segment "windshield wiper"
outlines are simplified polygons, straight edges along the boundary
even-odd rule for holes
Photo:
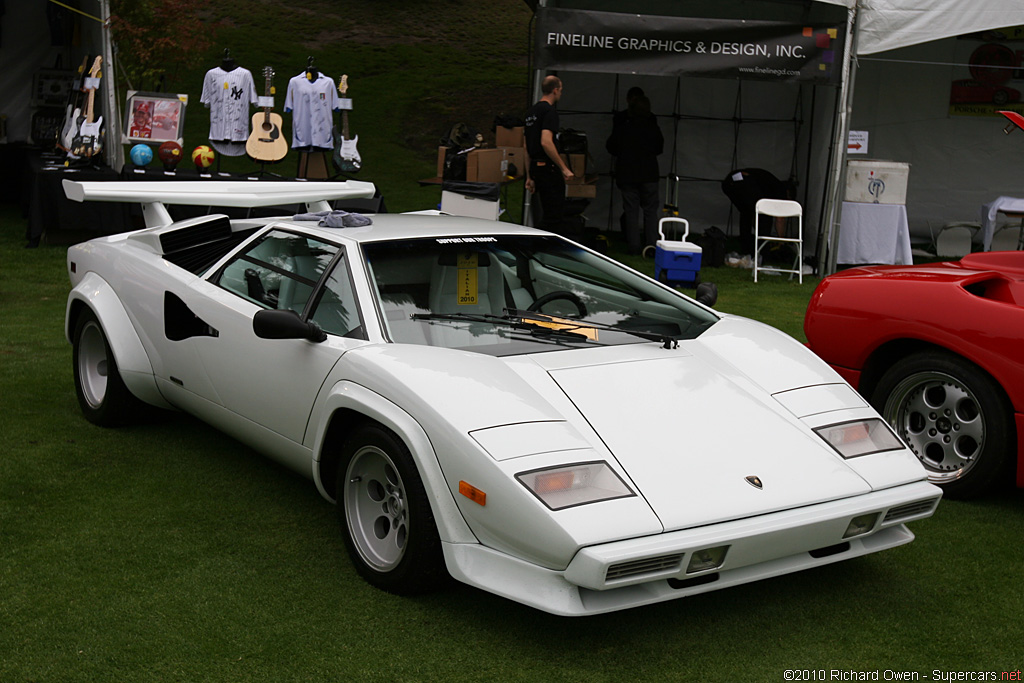
[[[508,326],[514,329],[529,331],[532,335],[549,337],[560,336],[576,340],[584,340],[597,341],[595,337],[587,334],[586,330],[605,330],[623,333],[646,340],[660,342],[665,349],[678,348],[678,340],[675,336],[649,331],[628,329],[602,323],[558,317],[519,309],[504,309],[506,315],[457,313],[418,313],[410,315],[412,319],[423,320],[444,320],[468,322],[477,322]]]
[[[527,332],[533,336],[541,338],[560,338],[571,341],[596,341],[583,332],[578,332],[571,328],[554,328],[540,324],[550,322],[549,318],[542,316],[534,318],[530,313],[527,318],[519,315],[505,315],[458,313],[416,313],[409,316],[414,320],[437,321],[472,322],[491,324]],[[580,328],[584,328],[588,325],[581,325]]]
[[[678,348],[678,339],[674,336],[655,332],[640,330],[634,330],[596,322],[583,320],[577,321],[570,319],[517,309],[505,309],[506,315],[511,318],[525,322],[534,321],[534,324],[558,324],[561,331],[568,332],[578,329],[582,330],[591,329],[604,330],[624,333],[647,340],[660,342],[665,349]]]

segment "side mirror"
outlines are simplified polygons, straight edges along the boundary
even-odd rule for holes
[[[327,340],[327,335],[318,324],[312,321],[307,322],[302,320],[300,316],[292,310],[286,309],[276,310],[270,309],[258,311],[253,318],[253,330],[257,337],[268,339],[304,339],[318,343]]]
[[[698,285],[696,289],[696,295],[695,297],[698,302],[712,308],[717,301],[718,293],[717,284],[705,282]]]

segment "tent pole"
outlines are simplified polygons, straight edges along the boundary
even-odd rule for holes
[[[857,18],[860,0],[848,10],[847,27],[848,40],[844,54],[839,101],[838,123],[832,145],[831,160],[827,185],[828,191],[824,214],[825,242],[828,248],[819,251],[818,266],[818,274],[824,276],[832,273],[836,270],[841,214],[841,189],[845,186],[847,141],[850,127],[849,116],[852,108],[855,73],[855,58],[859,34]]]
[[[532,97],[527,105],[528,108],[538,101],[541,97],[542,77],[541,70],[537,68],[533,69]],[[522,225],[533,227],[532,217],[531,204],[532,197],[529,192],[524,190],[523,195],[523,214]],[[547,0],[537,0],[537,7],[534,12],[533,20],[531,20],[531,29],[533,29],[537,10],[544,8],[547,4]],[[531,47],[536,43],[531,34]],[[530,164],[528,158],[526,164]]]

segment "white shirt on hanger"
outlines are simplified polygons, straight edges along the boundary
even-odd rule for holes
[[[200,101],[210,109],[210,125],[209,140],[246,141],[249,135],[249,107],[258,103],[253,77],[250,71],[242,67],[237,67],[229,72],[219,67],[215,67],[206,73]]]
[[[292,126],[292,148],[310,147],[328,149],[333,148],[333,111],[340,109],[334,83],[331,78],[321,73],[311,82],[306,76],[306,70],[289,80],[284,111],[293,113]]]

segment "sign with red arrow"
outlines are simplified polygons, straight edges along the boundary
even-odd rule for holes
[[[850,130],[848,138],[848,145],[847,154],[868,154],[868,147],[869,131],[858,131]]]

